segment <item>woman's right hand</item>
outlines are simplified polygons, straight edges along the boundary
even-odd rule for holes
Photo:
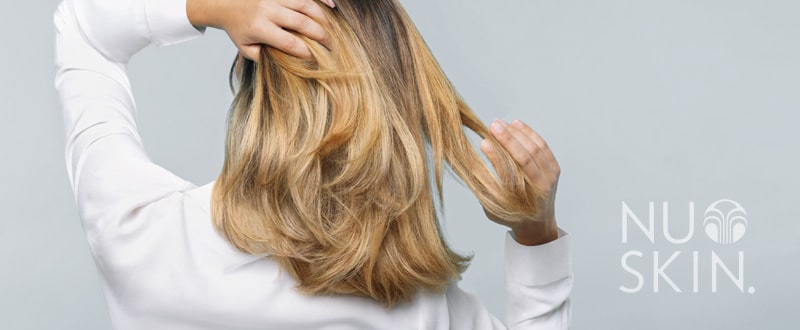
[[[314,0],[187,0],[186,11],[192,25],[218,28],[225,30],[242,55],[252,60],[259,59],[260,44],[266,44],[292,55],[304,58],[311,58],[311,53],[305,43],[287,30],[295,31],[321,43],[328,48],[329,40],[325,31],[321,26],[326,20],[323,10]],[[333,0],[318,0],[333,8],[335,5]]]

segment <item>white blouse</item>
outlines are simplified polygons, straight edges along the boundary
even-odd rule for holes
[[[248,255],[237,251],[214,230],[209,214],[210,194],[213,182],[198,187],[150,161],[137,130],[135,105],[125,65],[136,52],[152,43],[159,47],[195,39],[205,33],[191,25],[186,15],[185,0],[63,0],[54,14],[56,33],[56,71],[55,84],[60,96],[66,133],[66,161],[69,178],[90,249],[103,278],[103,289],[114,329],[546,329],[567,329],[570,318],[570,294],[573,283],[570,236],[561,230],[558,240],[540,246],[528,247],[518,244],[507,232],[505,247],[505,276],[508,300],[506,322],[502,323],[473,296],[463,291],[454,282],[442,295],[421,290],[413,300],[388,310],[371,299],[352,296],[306,296],[295,290],[296,281],[286,273],[267,255]]]

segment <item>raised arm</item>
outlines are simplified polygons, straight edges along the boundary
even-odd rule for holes
[[[56,67],[55,86],[59,93],[66,136],[65,155],[69,179],[92,252],[96,254],[99,243],[127,230],[124,226],[141,226],[123,220],[139,208],[177,192],[191,188],[195,186],[152,162],[144,150],[136,121],[136,107],[126,69],[128,61],[140,50],[150,44],[162,47],[194,39],[202,35],[206,25],[225,28],[240,49],[262,42],[280,42],[282,34],[271,36],[267,34],[299,24],[305,24],[295,29],[321,36],[313,25],[298,18],[306,13],[292,10],[279,3],[304,4],[299,10],[312,11],[313,0],[282,1],[276,0],[244,0],[238,1],[188,0],[62,0],[54,15],[56,38]],[[254,16],[247,13],[265,13],[260,8],[266,8],[273,12],[270,17]],[[189,20],[188,6],[200,18],[196,23]]]
[[[190,25],[185,13],[185,0],[123,0],[111,1],[89,0],[65,0],[59,4],[54,16],[56,35],[56,69],[55,84],[60,96],[66,139],[65,154],[69,178],[90,246],[94,253],[104,234],[111,229],[121,230],[124,225],[121,219],[138,208],[175,192],[187,189],[193,185],[152,162],[144,151],[136,122],[136,108],[125,65],[134,54],[150,43],[165,46],[199,37],[203,32]]]

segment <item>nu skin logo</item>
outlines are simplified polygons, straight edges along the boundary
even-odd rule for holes
[[[707,238],[719,244],[719,249],[698,250],[688,251],[679,247],[695,238],[695,202],[688,202],[688,217],[681,216],[676,219],[670,217],[670,202],[662,202],[660,212],[655,202],[648,202],[647,214],[641,213],[643,207],[631,208],[626,202],[622,201],[622,244],[629,245],[629,232],[640,230],[647,242],[637,241],[636,248],[625,252],[620,259],[622,269],[635,278],[634,285],[620,285],[619,290],[626,293],[638,293],[648,284],[652,285],[652,292],[657,293],[664,290],[664,283],[675,293],[682,293],[690,285],[693,293],[709,290],[714,294],[720,289],[718,278],[727,277],[738,291],[754,294],[756,290],[754,286],[745,286],[745,265],[744,251],[732,251],[731,245],[742,239],[748,226],[747,213],[742,205],[730,199],[720,199],[710,204],[703,214],[702,230]],[[691,281],[676,282],[669,276],[676,272],[677,268],[691,270]],[[663,237],[657,234],[656,222],[659,216]],[[669,245],[664,245],[663,240],[675,247],[670,251]],[[683,265],[674,268],[670,270],[672,263]],[[730,285],[723,284],[724,288],[731,289]],[[657,239],[660,244],[656,245]]]
[[[703,224],[705,232],[710,239],[715,242],[724,245],[735,243],[744,236],[748,223],[746,218],[747,214],[744,208],[738,203],[732,200],[726,199],[722,199],[711,204],[705,211],[705,218]]]

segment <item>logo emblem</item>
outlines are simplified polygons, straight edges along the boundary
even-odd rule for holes
[[[721,199],[711,204],[706,210],[704,214],[705,218],[703,223],[704,231],[711,240],[722,245],[728,245],[736,242],[744,236],[748,223],[746,218],[747,214],[744,208],[738,203],[732,200],[726,199]]]

